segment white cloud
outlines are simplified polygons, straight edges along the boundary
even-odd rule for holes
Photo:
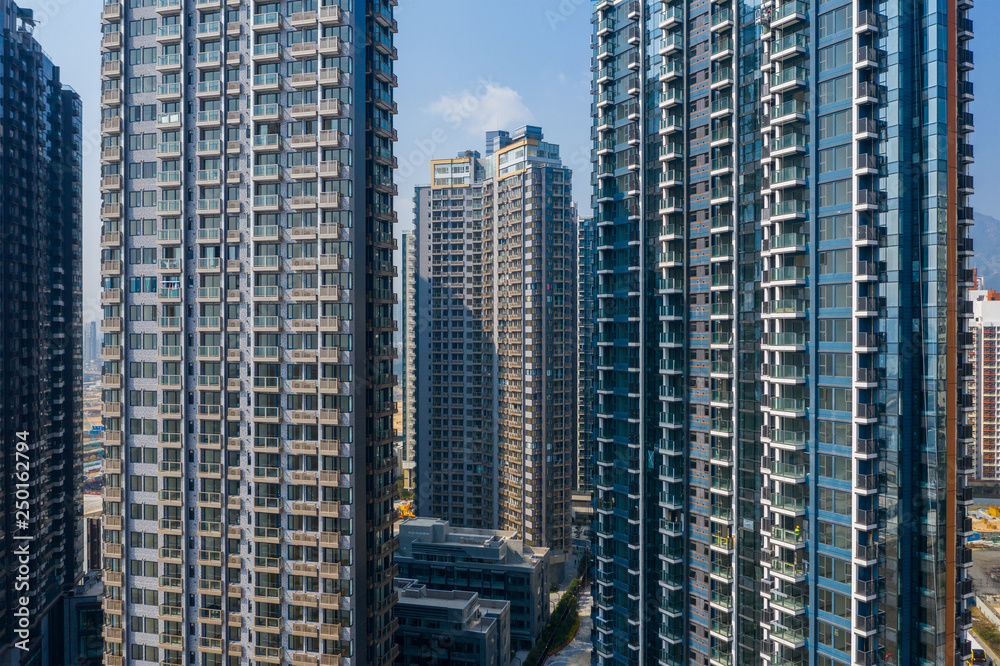
[[[490,130],[499,129],[512,130],[524,124],[532,122],[534,116],[517,91],[507,86],[500,86],[482,79],[475,88],[464,90],[456,95],[444,95],[427,107],[426,112],[438,115],[453,128],[463,130],[472,135],[480,135]]]

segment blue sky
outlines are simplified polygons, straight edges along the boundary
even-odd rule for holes
[[[574,198],[589,206],[590,190],[590,0],[400,0],[396,15],[400,26],[396,42],[400,55],[395,68],[400,80],[397,91],[399,143],[395,146],[400,165],[397,178],[401,194],[396,206],[402,228],[411,227],[413,186],[429,182],[429,159],[452,156],[463,149],[484,150],[484,132],[489,129],[514,129],[526,123],[542,126],[547,141],[560,144],[563,161],[574,170]]]
[[[400,193],[396,203],[401,231],[411,227],[413,186],[428,182],[429,160],[467,149],[483,150],[484,132],[497,127],[512,130],[524,123],[542,125],[547,140],[561,145],[564,162],[574,170],[574,199],[589,206],[590,92],[590,0],[400,0],[396,12],[400,29],[396,42],[399,50],[397,100],[399,141],[395,147],[401,167],[396,177]],[[39,23],[36,36],[62,71],[63,80],[79,91],[84,101],[85,319],[98,318],[97,293],[99,250],[99,26],[100,0],[20,0],[20,4],[35,9]],[[979,34],[973,45],[977,67],[971,76],[976,85],[975,163],[972,172],[977,181],[974,208],[1000,218],[1000,190],[986,174],[1000,173],[1000,121],[986,110],[1000,109],[1000,42],[989,35],[991,27],[1000,25],[1000,2],[991,0],[978,3],[972,13]]]

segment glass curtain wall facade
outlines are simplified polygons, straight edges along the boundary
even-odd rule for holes
[[[393,321],[393,172],[395,23],[392,0],[305,0],[285,3],[238,0],[106,2],[102,19],[102,174],[103,386],[106,467],[104,550],[106,664],[389,664],[395,659],[392,580],[394,474]]]
[[[966,475],[971,473],[967,350],[972,274],[967,270],[972,119],[965,105],[972,99],[969,2],[872,1],[603,1],[594,4],[594,202],[598,234],[595,660],[600,663],[822,664],[955,664],[967,653],[969,565]]]
[[[63,601],[84,572],[79,514],[82,510],[82,466],[77,459],[82,423],[83,350],[81,240],[81,106],[79,96],[60,81],[60,69],[47,58],[33,35],[33,12],[7,0],[0,0],[0,124],[5,129],[0,139],[0,259],[0,427],[4,449],[0,457],[0,631],[0,664],[47,664],[61,661],[65,637]]]

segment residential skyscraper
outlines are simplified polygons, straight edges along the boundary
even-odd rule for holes
[[[417,367],[417,331],[418,323],[416,310],[417,292],[417,254],[416,235],[412,232],[402,234],[402,333],[403,375],[402,382],[403,438],[401,467],[404,488],[411,490],[415,488],[417,432],[418,423],[416,397]]]
[[[595,436],[595,417],[594,412],[596,393],[594,383],[596,363],[595,351],[596,261],[596,226],[593,216],[579,216],[577,230],[577,294],[576,307],[577,329],[577,434],[575,469],[575,489],[585,493],[592,492],[595,467],[593,460]]]
[[[966,361],[973,366],[969,391],[973,395],[974,411],[970,421],[974,436],[974,444],[969,453],[974,459],[976,480],[995,481],[1000,480],[997,455],[998,435],[997,431],[998,419],[997,413],[998,401],[996,380],[999,368],[997,355],[1000,329],[1000,293],[992,290],[977,290],[970,293],[973,304],[973,324],[971,334],[974,346],[968,350]]]
[[[525,126],[512,135],[505,131],[488,132],[486,156],[470,151],[451,159],[432,160],[432,185],[416,188],[417,308],[422,324],[417,327],[417,412],[423,419],[417,435],[418,515],[445,519],[457,526],[515,531],[530,545],[552,548],[564,558],[570,546],[569,516],[575,431],[575,216],[571,199],[570,170],[561,164],[558,147],[543,140],[541,128]]]
[[[392,580],[394,475],[393,432],[393,240],[394,45],[393,0],[303,0],[289,3],[207,0],[108,3],[103,12],[102,264],[104,421],[106,432],[105,547],[104,555],[106,664],[389,664],[395,659]]]
[[[84,328],[83,345],[83,360],[85,368],[88,364],[100,362],[100,339],[98,331],[98,321],[92,321],[85,324]]]
[[[968,347],[970,223],[971,101],[968,1],[768,0],[600,0],[594,4],[594,202],[597,228],[597,405],[594,644],[596,664],[832,665],[853,664],[957,664],[969,651],[967,519],[971,399],[964,392],[970,369],[959,351]]]
[[[415,294],[415,402],[420,421],[416,431],[416,512],[418,516],[442,518],[462,527],[494,528],[497,520],[497,486],[492,409],[492,379],[493,350],[484,345],[482,337],[482,269],[481,248],[483,168],[478,153],[468,152],[453,160],[432,160],[433,185],[415,188],[415,228],[412,235],[416,259],[411,281]]]
[[[0,323],[0,427],[3,443],[0,467],[0,665],[61,663],[65,634],[64,599],[83,574],[81,558],[83,542],[78,529],[82,498],[82,469],[77,457],[82,420],[83,350],[81,240],[81,103],[78,95],[61,82],[59,68],[48,59],[33,35],[33,13],[9,0],[0,0],[0,123],[4,129],[0,137]]]

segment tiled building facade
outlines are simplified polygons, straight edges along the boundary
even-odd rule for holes
[[[305,0],[284,3],[241,0],[164,1],[104,4],[102,27],[103,368],[106,476],[104,562],[106,664],[389,664],[395,659],[392,575],[395,470],[393,416],[394,249],[393,170],[395,60],[393,0]]]

